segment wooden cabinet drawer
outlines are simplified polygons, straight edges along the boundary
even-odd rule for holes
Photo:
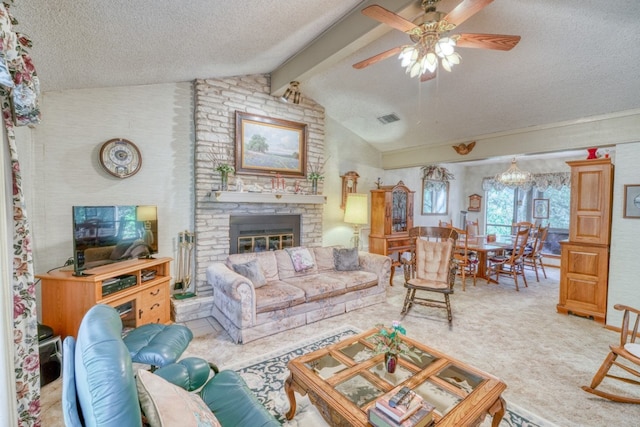
[[[138,309],[139,323],[143,324],[150,323],[165,323],[169,321],[170,315],[169,293],[168,282],[164,282],[148,288],[140,293],[140,303]]]

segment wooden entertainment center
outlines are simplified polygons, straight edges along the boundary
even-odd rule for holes
[[[135,259],[102,266],[86,270],[84,276],[74,276],[73,272],[60,269],[36,276],[41,280],[42,323],[53,328],[55,333],[63,338],[69,335],[76,336],[83,316],[95,304],[107,304],[117,309],[120,313],[124,326],[133,328],[149,323],[170,323],[170,266],[171,258]]]

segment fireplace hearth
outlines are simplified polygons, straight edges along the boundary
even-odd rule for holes
[[[300,246],[300,227],[301,219],[300,215],[245,215],[243,216],[231,216],[229,224],[230,244],[229,253],[233,254],[249,252],[258,252],[282,249],[289,247]]]

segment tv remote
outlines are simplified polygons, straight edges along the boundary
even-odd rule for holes
[[[389,405],[393,408],[395,408],[411,391],[408,387],[404,386],[389,400]]]

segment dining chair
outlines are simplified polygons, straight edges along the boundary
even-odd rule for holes
[[[542,250],[548,234],[549,224],[546,227],[540,226],[535,229],[533,233],[534,241],[529,247],[531,249],[525,251],[523,258],[524,266],[525,269],[529,269],[535,271],[537,283],[539,280],[538,266],[541,268],[545,278],[547,278],[542,259],[543,257]]]
[[[477,253],[469,249],[469,235],[468,231],[459,229],[454,227],[453,229],[458,233],[458,236],[456,248],[454,252],[454,259],[458,267],[457,273],[461,278],[462,286],[462,290],[466,292],[466,277],[470,275],[473,279],[473,285],[476,286],[476,279],[478,267],[478,260]]]
[[[451,227],[453,226],[453,222],[452,219],[447,219],[449,220],[439,220],[439,227]]]
[[[457,267],[453,255],[458,235],[456,229],[444,227],[415,227],[409,230],[409,238],[413,241],[410,258],[402,260],[404,270],[406,294],[401,314],[406,314],[414,304],[431,307],[444,308],[447,312],[448,323],[452,323],[452,310],[449,296],[454,292],[453,287],[455,280]],[[443,295],[443,299],[437,299],[435,294]]]
[[[640,321],[640,310],[632,307],[620,304],[616,304],[613,308],[623,312],[619,343],[610,345],[610,351],[592,380],[590,386],[582,386],[582,390],[616,402],[631,403],[640,403],[640,398],[627,396],[616,393],[597,390],[596,389],[606,377],[624,382],[628,384],[640,385],[639,381],[628,375],[620,376],[625,371],[630,374],[640,378],[640,373],[638,370],[640,366],[640,343],[636,343]],[[622,370],[620,371],[614,371],[615,375],[608,372],[614,365]]]
[[[479,243],[478,238],[478,237],[480,233],[479,224],[479,220],[477,219],[475,220],[468,220],[466,223],[466,230],[468,234],[469,241],[473,243]]]
[[[506,252],[502,255],[495,255],[489,258],[488,262],[489,266],[488,277],[495,273],[496,278],[495,281],[498,282],[499,275],[508,275],[514,278],[516,291],[519,291],[518,276],[522,276],[525,286],[528,287],[524,270],[524,264],[523,257],[530,232],[530,228],[524,225],[520,225],[517,229],[516,233],[513,239],[513,243],[508,253]]]

